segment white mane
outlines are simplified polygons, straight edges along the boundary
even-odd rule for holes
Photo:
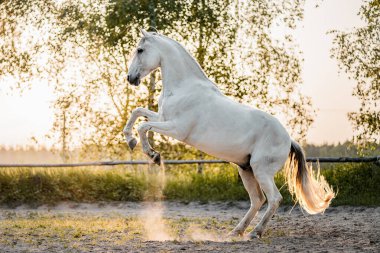
[[[163,35],[159,35],[159,38],[163,39],[163,40],[171,45],[177,49],[181,53],[181,57],[185,62],[185,64],[196,72],[198,77],[202,77],[207,79],[209,80],[207,76],[199,64],[194,58],[181,44],[174,40],[170,38]]]

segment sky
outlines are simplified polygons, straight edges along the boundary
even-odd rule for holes
[[[303,79],[302,92],[312,98],[314,108],[317,110],[317,116],[314,123],[308,133],[307,138],[307,142],[318,144],[343,142],[352,138],[353,134],[353,128],[347,117],[347,113],[353,111],[358,111],[359,105],[359,101],[351,95],[356,83],[352,80],[349,80],[347,75],[343,72],[339,74],[339,70],[336,59],[330,59],[330,50],[332,46],[333,35],[328,35],[325,33],[333,29],[346,31],[365,24],[357,14],[363,1],[357,0],[345,0],[344,2],[339,0],[323,0],[319,8],[315,8],[315,1],[306,1],[304,19],[295,34],[300,48],[303,52],[304,61],[303,66]]]
[[[330,0],[318,1],[306,0],[304,19],[294,33],[295,40],[303,54],[304,59],[302,72],[303,84],[301,88],[302,93],[312,98],[313,106],[317,111],[317,116],[307,135],[307,142],[317,144],[343,142],[352,138],[353,130],[346,114],[351,111],[357,111],[359,107],[359,101],[351,95],[355,84],[345,73],[340,73],[336,60],[330,58],[330,52],[333,36],[325,33],[333,29],[340,30],[348,30],[363,24],[357,15],[362,1],[356,0],[345,0],[343,5],[342,0]],[[46,83],[42,82],[34,84],[32,89],[24,91],[21,96],[8,91],[4,82],[0,84],[0,146],[22,146],[33,144],[32,137],[39,139],[42,144],[50,145],[44,137],[52,126],[53,114],[51,107],[53,99],[53,93]],[[316,2],[320,3],[319,7],[315,8]]]

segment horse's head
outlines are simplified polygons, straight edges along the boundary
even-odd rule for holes
[[[130,84],[137,86],[140,84],[140,80],[154,70],[160,66],[160,56],[159,51],[155,44],[155,37],[158,36],[157,33],[152,33],[145,31],[143,28],[141,31],[143,36],[138,45],[136,50],[132,61],[130,65],[127,78]]]

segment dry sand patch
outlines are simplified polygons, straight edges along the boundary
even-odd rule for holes
[[[181,252],[197,252],[201,251],[220,252],[281,252],[285,251],[312,252],[380,252],[380,207],[354,207],[346,206],[329,208],[323,215],[306,215],[296,208],[289,213],[291,207],[281,207],[270,223],[267,232],[263,238],[249,241],[244,238],[226,238],[225,234],[233,228],[248,209],[249,202],[216,202],[204,204],[198,203],[160,202],[151,202],[139,203],[128,202],[124,203],[79,204],[73,203],[63,203],[54,207],[44,206],[34,209],[23,206],[15,209],[0,208],[0,252]],[[263,212],[262,210],[252,224],[257,223]]]

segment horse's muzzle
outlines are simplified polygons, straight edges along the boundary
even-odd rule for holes
[[[127,78],[128,82],[133,85],[136,86],[138,86],[140,83],[140,74],[138,74],[134,77],[131,76],[133,75],[128,75]]]

